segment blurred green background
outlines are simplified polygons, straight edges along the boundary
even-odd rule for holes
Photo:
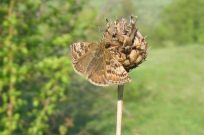
[[[148,36],[149,50],[147,61],[138,68],[131,72],[130,75],[133,81],[125,87],[125,97],[123,121],[123,135],[204,135],[204,39],[204,0],[106,0],[102,1],[96,0],[0,0],[0,135],[111,135],[115,134],[116,104],[117,97],[116,86],[102,88],[94,86],[74,72],[71,63],[69,51],[69,45],[74,42],[81,41],[99,42],[105,25],[105,18],[113,19],[134,15],[138,16],[137,24],[142,34]]]

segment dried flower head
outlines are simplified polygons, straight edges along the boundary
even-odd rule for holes
[[[107,19],[107,24],[106,29],[103,36],[103,42],[105,42],[105,45],[108,50],[112,53],[113,53],[115,57],[123,66],[126,70],[126,71],[130,71],[132,69],[136,67],[144,61],[146,57],[147,53],[147,43],[142,35],[138,30],[136,26],[136,20],[132,15],[129,21],[123,18],[119,20],[113,21],[115,22],[109,22]]]

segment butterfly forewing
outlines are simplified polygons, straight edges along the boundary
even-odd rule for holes
[[[92,43],[82,42],[77,42],[79,43],[75,43],[71,45],[71,53],[73,66],[76,72],[80,73],[78,74],[83,74],[85,75],[87,69],[88,63],[91,63],[89,62],[93,59],[94,53],[94,52],[97,47],[96,45]]]
[[[98,48],[98,49],[95,54],[95,56],[89,64],[87,69],[88,79],[91,82],[96,85],[103,86],[108,86],[109,84],[108,80],[107,80],[105,67],[104,58],[104,53],[102,48]]]

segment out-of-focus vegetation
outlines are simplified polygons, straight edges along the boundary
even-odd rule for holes
[[[204,32],[204,0],[196,0],[192,1],[188,0],[135,0],[105,0],[103,1],[93,0],[2,0],[0,2],[0,135],[20,135],[24,134],[33,135],[66,135],[110,135],[114,134],[115,128],[116,94],[116,86],[104,88],[93,86],[73,72],[69,55],[69,46],[72,42],[81,41],[91,41],[96,42],[100,40],[105,23],[105,18],[115,19],[122,16],[128,17],[132,15],[138,16],[138,26],[143,35],[148,35],[147,39],[150,47],[147,61],[130,74],[133,79],[132,83],[128,84],[125,89],[125,103],[123,127],[123,135],[150,135],[154,134],[159,135],[204,135],[203,125],[204,103],[203,98],[204,94],[203,77],[204,72],[203,68],[204,54],[203,56]]]
[[[160,42],[160,41],[165,45],[173,44],[182,45],[196,43],[200,44],[204,44],[204,16],[203,17],[204,10],[203,5],[204,7],[204,1],[202,0],[188,1],[190,0],[176,0],[171,3],[171,4],[167,6],[161,14],[161,21],[157,27],[156,34],[153,35],[155,39],[154,43]]]

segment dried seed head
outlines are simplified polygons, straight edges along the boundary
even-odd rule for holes
[[[103,36],[103,40],[105,43],[110,45],[106,48],[110,50],[110,52],[114,52],[115,57],[124,67],[127,71],[128,71],[136,67],[144,61],[146,57],[147,51],[147,43],[141,33],[137,30],[135,22],[136,22],[134,17],[132,15],[129,21],[123,18],[119,20],[117,20],[113,22],[108,22],[108,28],[107,26]]]

